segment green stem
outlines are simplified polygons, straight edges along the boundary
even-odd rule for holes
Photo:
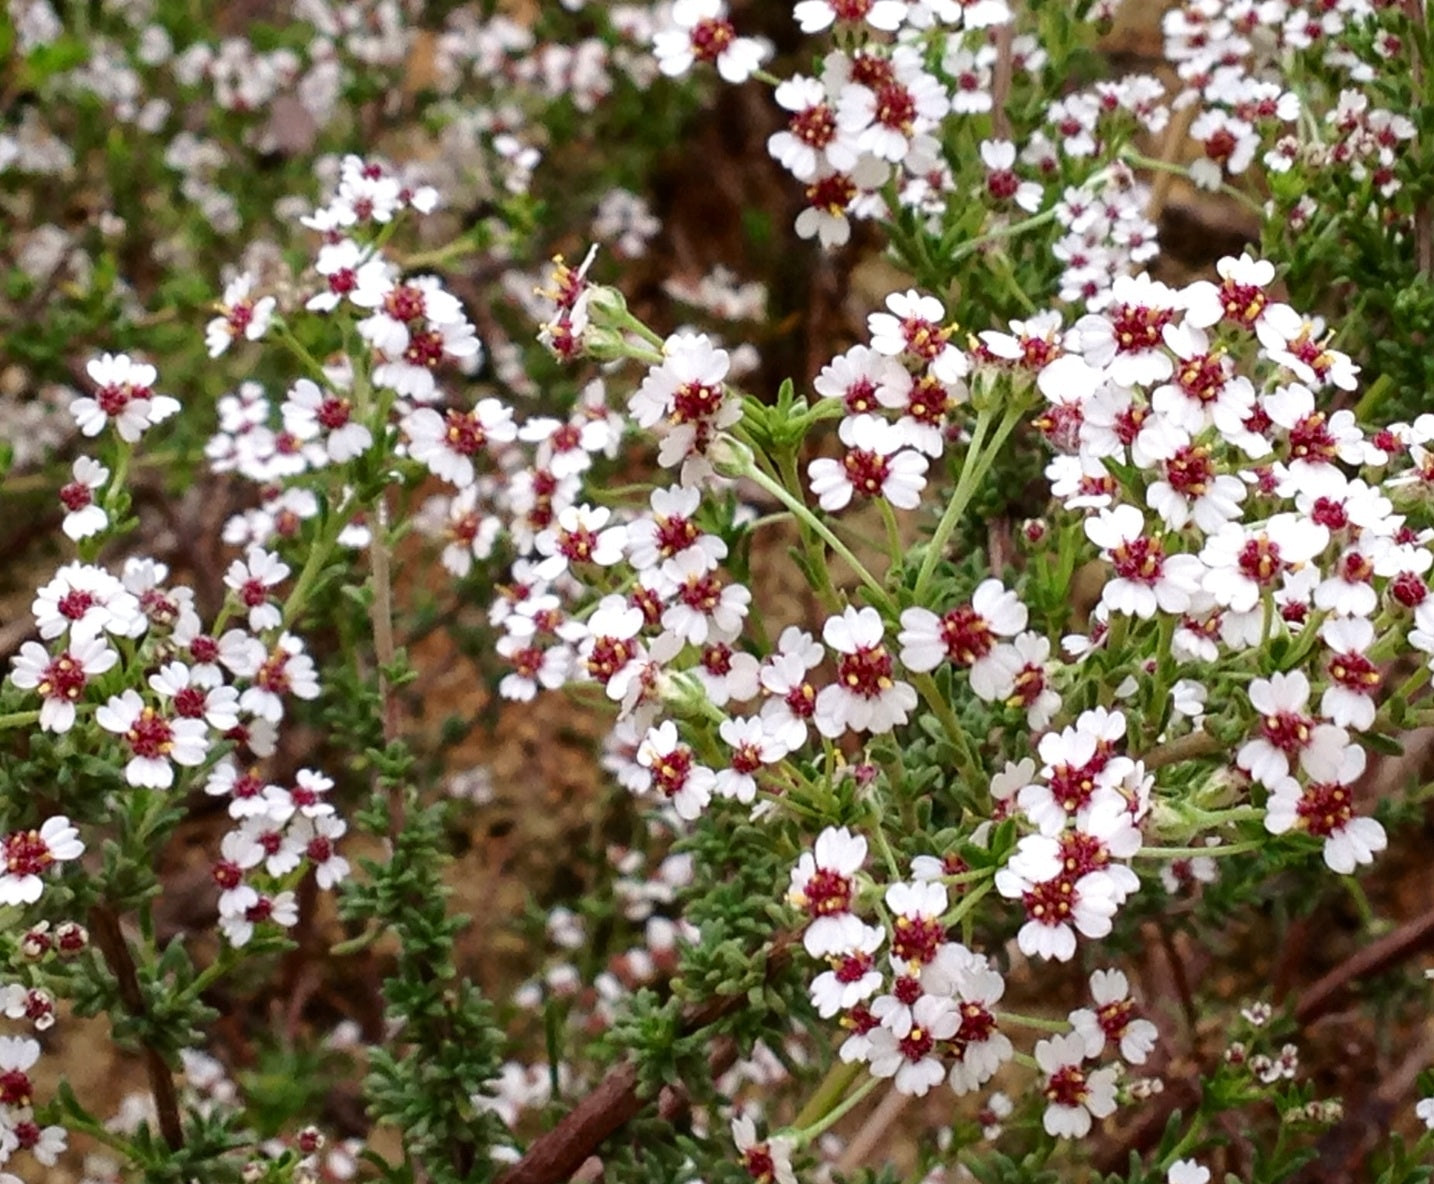
[[[1006,409],[993,437],[983,452],[982,444],[993,417],[993,408],[987,407],[979,412],[957,485],[931,539],[913,590],[913,598],[916,603],[922,603],[933,574],[949,540],[970,502],[1010,434],[1023,417],[1025,407],[1019,403],[1012,403]]]
[[[948,929],[960,923],[962,919],[972,911],[980,900],[994,888],[994,878],[967,892],[953,909],[949,910],[942,918],[943,923]]]
[[[780,501],[805,525],[825,542],[830,549],[846,562],[861,582],[873,603],[889,615],[895,616],[895,606],[883,587],[850,550],[803,502],[787,490],[784,485],[774,480],[754,466],[750,466],[744,475]]]
[[[1205,846],[1143,847],[1135,853],[1135,858],[1187,859],[1202,856],[1210,856],[1215,857],[1245,853],[1261,849],[1267,842],[1266,838],[1225,845]]]
[[[958,262],[976,252],[988,244],[1019,235],[1053,221],[1057,215],[1054,207],[1029,218],[1002,226],[963,243],[951,256],[951,262]]]
[[[810,1126],[825,1117],[860,1074],[863,1068],[863,1064],[836,1062],[831,1067],[811,1097],[793,1121],[793,1127],[800,1130]]]
[[[38,710],[16,712],[6,715],[0,715],[0,731],[30,726],[38,722],[40,715]]]
[[[292,626],[305,605],[315,583],[337,543],[338,536],[348,524],[351,514],[332,508],[323,528],[314,542],[298,579],[283,606],[283,617],[286,626]]]
[[[1048,1019],[1041,1017],[1034,1017],[1002,1010],[995,1013],[995,1018],[998,1024],[1012,1024],[1052,1033],[1066,1033],[1071,1029],[1068,1021]]]
[[[871,1093],[885,1079],[871,1077],[853,1093],[834,1107],[823,1117],[809,1126],[793,1133],[792,1137],[799,1146],[804,1146],[833,1126]]]
[[[974,788],[980,786],[984,779],[982,766],[965,731],[951,706],[929,673],[909,675],[912,684],[938,719],[956,751],[957,764],[965,780]]]

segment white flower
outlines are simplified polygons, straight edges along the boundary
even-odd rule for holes
[[[897,508],[914,509],[919,505],[928,466],[926,457],[906,446],[906,435],[895,426],[873,415],[858,415],[843,420],[838,430],[839,437],[848,449],[842,460],[818,458],[808,466],[808,478],[822,508],[830,513],[844,508],[855,494],[866,498],[881,497]]]
[[[83,695],[89,679],[110,669],[118,662],[119,655],[102,636],[76,638],[65,651],[53,656],[41,645],[32,641],[25,642],[14,660],[11,679],[18,688],[36,691],[43,699],[39,721],[42,730],[62,734],[72,727],[76,718],[75,704]]]
[[[249,294],[255,278],[248,273],[242,273],[226,285],[219,308],[219,315],[208,322],[206,329],[206,342],[210,358],[217,358],[227,350],[232,342],[241,336],[250,341],[256,341],[267,332],[276,303],[274,296],[266,296],[256,301],[251,299]]]
[[[860,948],[866,934],[866,927],[850,910],[855,891],[854,877],[864,864],[867,854],[867,839],[844,828],[826,828],[818,837],[812,852],[803,852],[791,873],[787,899],[790,904],[805,911],[812,920],[804,935],[804,946],[812,957],[842,956]]]
[[[102,568],[73,561],[59,569],[53,578],[37,590],[31,609],[41,638],[48,641],[59,637],[68,630],[74,639],[90,637],[102,631],[118,636],[133,638],[143,633],[147,626],[138,598],[124,587],[121,581]]]
[[[94,494],[110,477],[109,470],[91,457],[81,456],[74,461],[72,469],[73,480],[62,487],[59,493],[60,500],[67,512],[62,523],[62,530],[71,540],[78,541],[102,532],[108,525],[108,513],[94,501]]]
[[[669,720],[649,729],[637,752],[638,763],[651,771],[653,786],[669,800],[680,817],[686,821],[693,821],[702,813],[710,801],[717,776],[712,770],[697,762],[693,750],[679,741],[675,723]]]
[[[409,442],[409,454],[437,476],[461,488],[472,484],[475,476],[473,457],[495,444],[512,442],[517,436],[517,429],[512,420],[512,411],[495,398],[484,398],[468,413],[450,410],[442,414],[431,408],[419,408],[403,418],[401,427]]]
[[[283,718],[285,695],[307,700],[317,698],[320,690],[313,661],[304,651],[303,641],[291,634],[283,633],[252,676],[254,683],[241,694],[240,706],[245,711],[276,724]]]
[[[662,74],[678,76],[686,73],[696,61],[713,62],[723,80],[735,84],[746,80],[768,55],[768,46],[754,38],[738,37],[726,13],[725,0],[676,0],[671,9],[671,19],[676,28],[658,31],[653,37],[653,51]]]
[[[173,763],[190,768],[202,764],[208,752],[208,727],[202,720],[184,718],[170,719],[153,708],[146,705],[134,689],[126,689],[122,695],[114,696],[96,711],[95,720],[101,727],[122,737],[130,748],[131,756],[125,768],[126,780],[133,786],[168,790],[174,783]]]
[[[785,1136],[775,1136],[763,1141],[757,1140],[755,1124],[751,1118],[743,1114],[734,1117],[731,1124],[732,1137],[748,1175],[761,1184],[797,1184],[797,1178],[793,1170],[791,1160],[796,1147],[794,1140]]]
[[[857,3],[836,4],[829,0],[799,0],[793,10],[793,16],[798,22],[802,32],[809,34],[820,32],[838,21],[850,23],[864,22],[872,28],[885,32],[894,32],[900,27],[908,8],[904,0],[861,0]]]
[[[848,731],[883,733],[905,722],[919,699],[913,687],[894,678],[894,664],[885,643],[884,627],[878,612],[872,607],[848,607],[841,616],[827,619],[823,629],[823,641],[839,655],[836,682],[823,688],[816,698],[814,721],[822,735],[834,738]]]
[[[970,604],[959,606],[938,617],[929,610],[917,606],[903,611],[901,618],[901,661],[911,671],[926,672],[936,668],[943,660],[969,668],[972,690],[985,701],[1007,698],[1014,690],[1016,677],[1023,664],[1016,647],[997,643],[997,637],[1012,637],[1026,628],[1028,613],[1014,591],[1007,590],[1000,580],[991,578],[977,586]]]
[[[1116,1110],[1116,1074],[1113,1068],[1103,1068],[1087,1073],[1082,1067],[1085,1056],[1085,1042],[1079,1034],[1071,1033],[1039,1041],[1035,1046],[1034,1056],[1045,1077],[1042,1088],[1048,1104],[1043,1116],[1044,1130],[1054,1137],[1082,1138],[1090,1132],[1093,1118],[1105,1118]]]
[[[1272,789],[1290,774],[1291,760],[1296,759],[1305,773],[1316,780],[1328,780],[1337,777],[1346,760],[1350,737],[1344,728],[1317,722],[1305,714],[1310,688],[1306,675],[1297,669],[1287,673],[1276,672],[1268,679],[1252,679],[1248,692],[1250,703],[1259,714],[1259,735],[1245,743],[1236,754],[1236,763],[1247,771],[1253,779]]]
[[[152,388],[158,373],[152,365],[135,362],[126,355],[105,354],[87,363],[87,373],[97,388],[94,395],[76,398],[69,407],[82,434],[87,437],[97,436],[111,421],[122,440],[132,444],[139,440],[148,426],[159,423],[179,410],[179,402],[171,397],[155,395]]]
[[[871,335],[871,348],[881,355],[896,358],[906,358],[929,367],[931,373],[942,382],[954,384],[966,376],[970,364],[964,353],[949,342],[955,327],[943,327],[944,307],[936,297],[911,289],[903,293],[892,293],[886,298],[886,311],[868,314],[868,329]]]
[[[1192,1159],[1181,1159],[1172,1163],[1167,1173],[1167,1184],[1209,1184],[1210,1178],[1210,1170]]]
[[[731,748],[728,767],[718,771],[714,789],[719,796],[735,799],[745,804],[751,803],[755,798],[757,790],[756,774],[763,765],[776,763],[784,758],[789,750],[781,740],[770,733],[759,717],[726,719],[718,726],[721,739]]]
[[[258,633],[279,627],[283,620],[281,609],[270,597],[270,591],[288,577],[291,568],[274,553],[257,546],[250,546],[243,560],[233,560],[226,573],[224,582],[242,606],[248,610],[248,626],[251,631]]]
[[[366,426],[352,419],[353,405],[346,396],[322,388],[307,378],[298,380],[288,393],[281,410],[286,430],[300,440],[321,438],[326,455],[333,463],[342,464],[363,454],[372,445],[372,434]]]
[[[1142,273],[1137,276],[1119,275],[1111,288],[1111,302],[1104,313],[1090,313],[1076,321],[1075,328],[1080,334],[1080,350],[1089,365],[1104,372],[1116,383],[1123,386],[1143,386],[1163,381],[1171,376],[1173,367],[1169,354],[1163,348],[1163,329],[1174,320],[1181,300],[1173,290]]]
[[[937,1050],[940,1043],[953,1037],[960,1026],[960,1018],[952,1000],[924,994],[912,1007],[912,1024],[901,1037],[887,1027],[879,1027],[870,1033],[869,1069],[874,1077],[893,1078],[897,1092],[922,1097],[946,1076]]]
[[[1143,1064],[1158,1038],[1158,1031],[1153,1023],[1135,1014],[1135,1005],[1129,997],[1129,983],[1123,971],[1113,969],[1094,971],[1090,978],[1090,990],[1096,1009],[1079,1009],[1070,1014],[1072,1029],[1085,1040],[1087,1057],[1099,1057],[1107,1042],[1115,1042],[1123,1058],[1132,1064]]]
[[[860,936],[854,945],[841,954],[829,957],[830,969],[817,976],[811,984],[810,993],[813,1002],[822,1018],[830,1018],[863,1002],[880,990],[884,980],[883,974],[876,966],[874,955],[885,939],[885,930],[879,927],[862,925]]]
[[[40,899],[43,891],[42,873],[54,863],[76,859],[84,852],[84,846],[78,837],[78,831],[65,816],[59,815],[48,818],[38,830],[14,831],[4,837],[0,852],[0,904],[11,905],[31,904]],[[15,1067],[4,1064],[0,1053],[0,1067]]]
[[[1367,759],[1363,748],[1352,745],[1343,750],[1341,763],[1335,774],[1323,780],[1302,785],[1294,777],[1286,777],[1271,785],[1265,821],[1266,829],[1276,835],[1298,828],[1324,840],[1323,855],[1326,865],[1338,874],[1350,874],[1360,865],[1372,862],[1374,855],[1387,847],[1387,835],[1378,820],[1354,815],[1352,785],[1364,771]]]
[[[1119,505],[1086,520],[1086,535],[1105,551],[1115,570],[1116,578],[1107,582],[1101,600],[1113,612],[1132,614],[1147,620],[1158,611],[1181,615],[1188,609],[1205,573],[1205,566],[1198,557],[1186,554],[1166,555],[1161,537],[1144,535],[1145,523],[1142,513],[1135,506]]]

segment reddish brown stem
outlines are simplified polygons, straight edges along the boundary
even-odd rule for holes
[[[116,981],[122,1005],[131,1016],[141,1020],[147,1012],[135,965],[115,911],[107,905],[94,905],[89,915],[91,933]],[[142,1047],[148,1077],[162,1135],[171,1149],[178,1150],[184,1146],[184,1139],[177,1090],[169,1067],[161,1053],[146,1042]]]

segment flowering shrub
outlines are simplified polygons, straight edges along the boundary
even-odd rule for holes
[[[63,21],[45,0],[11,0],[0,165],[6,216],[4,472],[17,603],[0,703],[4,1035],[0,1035],[0,1161],[29,1179],[538,1181],[1061,1180],[1429,1179],[1434,1111],[1427,1026],[1428,989],[1406,963],[1432,929],[1354,877],[1417,861],[1434,650],[1434,413],[1424,412],[1434,250],[1430,33],[1420,3],[1197,0],[1162,13],[1165,70],[1121,77],[1099,53],[1117,6],[988,0],[804,0],[775,15],[708,0],[492,15],[489,5],[298,4],[210,27],[184,5],[87,5]],[[670,164],[694,128],[731,122],[739,94],[759,105],[782,225],[751,216],[746,245],[775,255],[771,281],[865,257],[891,270],[805,372],[772,380],[766,289],[725,269],[637,284],[638,267],[666,268],[660,193],[715,185]],[[495,898],[452,903],[494,787],[456,757],[475,720],[442,720],[442,677],[463,660],[502,746],[565,744],[580,720],[601,720],[581,824],[539,852],[562,870],[509,916]],[[1245,248],[1182,273],[1159,245],[1174,174],[1186,197],[1246,226]],[[1321,1061],[1318,1022],[1346,1002],[1352,1036]],[[507,930],[507,965],[482,965],[469,938]],[[100,1047],[126,1081],[118,1094],[81,1071]],[[532,772],[523,809],[548,809]],[[1332,932],[1352,899],[1355,939]]]

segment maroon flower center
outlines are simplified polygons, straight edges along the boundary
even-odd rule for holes
[[[1331,783],[1306,785],[1301,799],[1296,807],[1297,814],[1306,830],[1312,835],[1323,838],[1342,828],[1351,820],[1353,813],[1348,786]]]
[[[692,49],[695,57],[700,61],[713,62],[729,47],[735,38],[735,30],[731,23],[724,19],[709,18],[701,20],[692,28],[690,35]]]
[[[444,338],[438,331],[429,329],[411,332],[408,345],[403,354],[404,361],[410,365],[431,370],[436,369],[441,363],[444,357]]]
[[[930,375],[925,375],[914,383],[908,401],[907,414],[921,423],[940,427],[950,404],[946,386]]]
[[[1072,881],[1062,876],[1035,885],[1023,895],[1022,899],[1028,918],[1042,924],[1054,926],[1066,922],[1072,911],[1074,895],[1074,886]]]
[[[723,400],[723,392],[720,385],[700,383],[693,380],[678,387],[672,396],[672,411],[669,418],[674,425],[701,423],[709,419],[717,413]]]
[[[544,652],[542,648],[537,646],[529,646],[515,652],[507,659],[517,673],[521,678],[530,679],[535,677],[542,666],[544,659]]]
[[[325,396],[315,416],[322,427],[331,431],[339,429],[347,425],[350,419],[351,407],[349,400],[330,394]]]
[[[307,842],[306,855],[313,863],[320,864],[328,862],[333,856],[333,842],[325,835],[316,835]]]
[[[1273,746],[1288,754],[1297,753],[1309,744],[1311,736],[1311,720],[1307,717],[1286,710],[1264,717],[1261,722],[1262,735]]]
[[[423,290],[414,286],[405,284],[396,286],[385,295],[383,305],[384,312],[393,319],[406,324],[425,316],[426,302]]]
[[[573,562],[590,562],[598,541],[597,533],[586,527],[580,526],[573,530],[559,529],[557,539],[557,548],[559,553]]]
[[[876,405],[876,384],[868,377],[863,375],[855,379],[847,388],[843,397],[844,405],[849,415],[861,414],[872,411]]]
[[[988,621],[968,605],[963,605],[949,611],[941,620],[940,634],[950,661],[968,666],[988,654],[996,643]]]
[[[97,598],[88,591],[80,589],[70,589],[57,601],[57,609],[62,616],[72,621],[81,619],[97,602]]]
[[[127,384],[123,386],[110,384],[101,387],[96,391],[95,398],[98,405],[106,415],[113,418],[121,415],[129,404],[131,398],[132,390]]]
[[[0,1104],[16,1107],[27,1107],[31,1101],[33,1090],[32,1084],[27,1074],[19,1070],[12,1069],[0,1073]]]
[[[968,1001],[960,1006],[960,1026],[955,1038],[964,1053],[965,1045],[983,1042],[989,1038],[997,1027],[995,1017],[982,1004]]]
[[[1408,608],[1414,608],[1423,603],[1429,594],[1429,588],[1415,572],[1400,572],[1389,584],[1391,594],[1397,602]]]
[[[806,909],[811,917],[820,917],[843,913],[849,910],[853,892],[853,886],[850,878],[834,870],[819,867],[813,873],[802,890]]]
[[[1351,652],[1334,655],[1328,667],[1331,678],[1341,685],[1361,693],[1368,693],[1380,685],[1381,678],[1379,672],[1372,662],[1362,654]]]
[[[1174,310],[1152,308],[1140,305],[1120,304],[1109,314],[1113,327],[1115,343],[1119,352],[1138,352],[1156,348],[1161,344],[1163,328],[1174,318]]]
[[[875,117],[876,121],[907,136],[911,134],[916,114],[915,99],[908,88],[893,81],[879,87],[876,91]]]
[[[1267,298],[1261,290],[1253,285],[1239,283],[1226,279],[1221,287],[1220,298],[1225,317],[1247,328],[1252,328],[1262,313],[1267,303]]]
[[[606,681],[626,666],[636,656],[636,646],[626,640],[605,636],[597,638],[586,660],[587,671],[596,679]]]
[[[172,701],[176,715],[185,718],[195,719],[202,718],[205,712],[207,704],[207,696],[203,690],[195,686],[186,686],[178,691],[174,696]]]
[[[210,663],[216,661],[219,653],[218,642],[213,638],[206,635],[198,635],[190,643],[189,652],[196,662],[203,663]]]
[[[823,211],[834,217],[841,215],[848,207],[859,191],[854,181],[844,173],[834,173],[817,180],[807,186],[805,195],[808,205],[818,210]]]
[[[995,200],[1003,201],[1011,199],[1018,191],[1020,182],[1014,171],[1007,169],[1000,169],[988,173],[986,184],[988,192]]]
[[[1204,143],[1205,154],[1209,159],[1222,164],[1230,159],[1238,145],[1236,137],[1227,129],[1221,128],[1213,133]]]
[[[1319,411],[1303,418],[1290,430],[1289,437],[1290,456],[1294,459],[1304,459],[1313,462],[1332,462],[1336,457],[1337,443],[1327,429],[1325,415]]]
[[[1063,875],[1073,883],[1089,872],[1107,867],[1109,860],[1109,853],[1101,840],[1079,829],[1062,833],[1060,841]]]
[[[38,693],[43,697],[61,699],[73,702],[79,698],[87,683],[87,677],[83,668],[66,652],[54,659],[47,667],[37,688]]]
[[[873,965],[873,960],[871,955],[861,951],[844,956],[834,971],[837,981],[844,984],[850,984],[858,982],[870,971]]]
[[[805,720],[813,716],[815,708],[815,691],[810,683],[804,682],[786,692],[783,700],[788,709],[794,717]]]
[[[223,890],[228,891],[234,889],[242,882],[243,876],[242,870],[236,863],[226,860],[221,860],[214,865],[211,872],[212,880]]]
[[[82,510],[93,503],[93,493],[90,487],[80,482],[76,481],[64,485],[59,492],[59,499],[64,507],[72,513]]]
[[[703,615],[710,615],[721,603],[721,585],[712,575],[697,576],[689,574],[677,591],[678,599],[686,606]]]
[[[1112,564],[1119,577],[1139,583],[1150,585],[1156,583],[1160,578],[1163,570],[1164,550],[1160,539],[1141,536],[1118,545],[1112,553]]]
[[[825,104],[819,104],[794,114],[789,121],[789,129],[796,138],[814,148],[824,148],[834,136],[836,125],[835,116],[831,107]]]
[[[659,756],[652,765],[653,780],[667,798],[675,797],[685,786],[693,764],[693,753],[685,746],[679,745],[670,752]]]
[[[734,749],[730,759],[730,767],[739,774],[749,775],[757,771],[762,766],[761,751],[754,743],[741,743]]]
[[[854,491],[869,497],[879,495],[890,472],[890,463],[885,455],[861,448],[855,448],[848,451],[843,459],[843,467]]]
[[[934,1039],[928,1031],[919,1027],[912,1027],[905,1037],[898,1040],[897,1045],[903,1056],[910,1062],[918,1062],[931,1052],[934,1045]]]
[[[840,683],[850,692],[860,697],[869,699],[878,698],[892,687],[892,659],[884,646],[879,644],[871,647],[862,647],[852,654],[844,654],[839,662],[838,675]]]
[[[940,355],[946,348],[949,334],[947,330],[923,318],[910,316],[902,320],[901,327],[907,350],[915,356],[929,361]]]
[[[266,921],[273,915],[273,903],[267,896],[261,896],[255,903],[247,908],[245,912],[245,919],[252,923],[260,923]]]
[[[660,554],[665,557],[671,557],[693,545],[700,536],[700,532],[690,518],[678,515],[669,516],[655,515],[653,520],[655,526],[654,541]]]
[[[143,759],[155,759],[167,756],[173,747],[173,731],[167,719],[157,713],[153,708],[145,707],[126,733],[126,738],[135,754]]]
[[[913,976],[901,976],[894,982],[893,993],[899,1001],[909,1007],[914,1004],[922,996],[922,991],[919,979]]]
[[[1119,999],[1107,1003],[1099,1007],[1096,1012],[1097,1022],[1109,1040],[1119,1041],[1134,1017],[1135,1009],[1133,1001],[1126,999]]]
[[[743,1167],[752,1178],[760,1184],[766,1184],[775,1179],[776,1167],[767,1143],[760,1143],[747,1148],[743,1154]]]
[[[937,917],[918,916],[897,916],[893,927],[891,948],[893,955],[899,960],[924,964],[933,960],[939,947],[945,939],[945,929]]]
[[[343,267],[336,270],[327,277],[327,284],[330,292],[342,296],[352,292],[357,286],[357,274],[352,268]]]
[[[733,653],[730,646],[724,643],[718,642],[705,647],[701,657],[701,663],[704,669],[715,677],[723,677],[731,672]]]
[[[1279,545],[1261,536],[1247,541],[1237,557],[1237,566],[1245,577],[1259,584],[1269,585],[1282,573],[1284,566],[1280,558],[1280,550]]]
[[[487,442],[486,430],[474,412],[463,413],[455,410],[449,410],[445,417],[446,428],[444,437],[448,447],[457,454],[470,457],[477,453]]]
[[[1081,1106],[1089,1096],[1086,1075],[1079,1066],[1067,1065],[1057,1070],[1051,1077],[1045,1086],[1044,1093],[1048,1101],[1057,1105],[1069,1107]]]
[[[40,874],[55,861],[48,845],[36,830],[16,831],[6,837],[3,849],[6,873],[12,876],[21,877]]]
[[[1214,477],[1214,468],[1209,447],[1201,445],[1189,445],[1182,448],[1166,462],[1166,478],[1171,487],[1177,492],[1188,498],[1198,498],[1207,492]]]

